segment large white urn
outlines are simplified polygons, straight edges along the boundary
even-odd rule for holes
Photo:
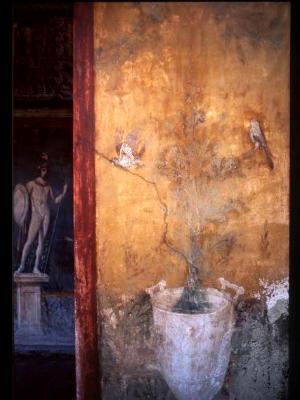
[[[207,299],[211,306],[208,312],[193,314],[174,312],[173,308],[181,296],[183,288],[175,288],[165,289],[165,282],[145,290],[150,294],[153,312],[154,335],[158,338],[156,352],[159,370],[175,396],[179,400],[212,400],[222,387],[228,366],[231,350],[231,340],[234,324],[234,303],[239,295],[243,293],[243,289],[220,278],[221,290],[210,288],[206,289]],[[236,294],[234,298],[223,290],[228,286],[236,290]]]

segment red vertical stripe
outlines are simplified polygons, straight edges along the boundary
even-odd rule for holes
[[[97,328],[95,247],[95,161],[94,156],[95,134],[93,58],[94,49],[93,14],[94,3],[75,3],[74,8],[74,56],[73,79],[73,127],[74,199],[74,228],[75,244],[74,248],[75,268],[75,331],[76,375],[76,400],[100,400],[100,372],[98,363]]]

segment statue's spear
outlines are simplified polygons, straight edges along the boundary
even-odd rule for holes
[[[63,200],[62,198],[61,200],[58,204],[57,210],[54,222],[54,224],[51,235],[47,252],[46,260],[45,261],[42,272],[45,273],[46,268],[48,263],[49,256],[53,241],[56,228],[58,216],[59,214],[61,204]],[[65,176],[65,185],[66,183],[66,174]]]

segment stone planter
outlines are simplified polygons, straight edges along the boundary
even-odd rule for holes
[[[211,311],[204,313],[191,314],[172,312],[173,307],[181,296],[183,288],[163,289],[155,293],[148,290],[153,307],[153,313],[154,333],[158,339],[158,344],[156,348],[158,367],[163,377],[178,400],[212,400],[222,388],[228,365],[231,351],[231,339],[234,323],[234,301],[243,290],[241,287],[233,300],[229,294],[219,290],[210,288],[206,289],[208,300],[212,305]],[[235,285],[229,284],[229,286],[237,288]]]

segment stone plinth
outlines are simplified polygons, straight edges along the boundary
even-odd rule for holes
[[[25,333],[32,334],[41,334],[41,284],[49,282],[49,277],[45,274],[23,273],[15,273],[14,278],[17,288],[16,298],[17,304],[17,329],[25,334]]]

